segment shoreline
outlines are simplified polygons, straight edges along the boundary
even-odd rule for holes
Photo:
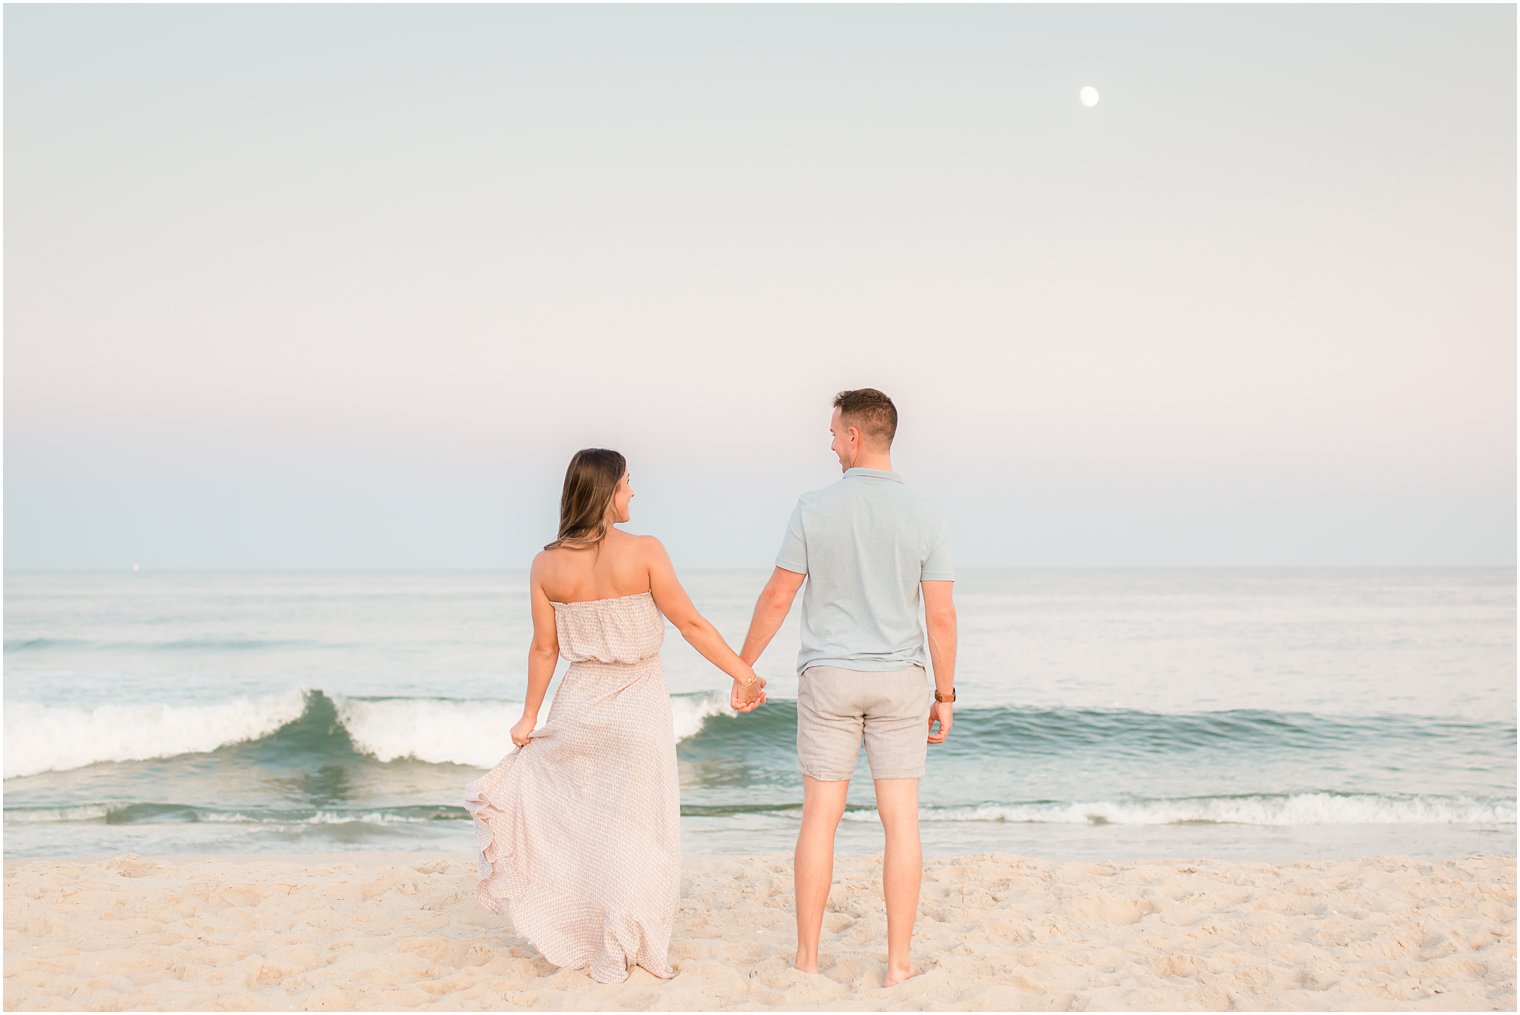
[[[1482,854],[1437,861],[1402,855],[1276,863],[1198,859],[1089,862],[986,853],[926,860],[912,954],[923,975],[883,989],[885,921],[880,893],[880,856],[840,856],[825,921],[821,973],[810,976],[789,968],[794,941],[790,855],[686,854],[682,862],[682,900],[669,955],[679,974],[667,982],[636,969],[624,984],[600,985],[576,970],[554,968],[474,898],[476,862],[471,853],[394,851],[8,860],[5,864],[5,1005],[7,1009],[283,1009],[554,1008],[766,1010],[1351,1009],[1515,1010],[1515,856]]]

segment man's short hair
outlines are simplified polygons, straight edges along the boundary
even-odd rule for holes
[[[889,448],[894,438],[898,421],[897,409],[891,399],[881,391],[873,388],[862,388],[842,391],[836,395],[833,405],[840,409],[842,421],[855,426],[873,441]]]

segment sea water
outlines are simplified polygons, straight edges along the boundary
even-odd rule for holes
[[[927,855],[1003,852],[1054,858],[1224,857],[1275,860],[1402,853],[1429,858],[1515,851],[1516,570],[1512,569],[963,569],[955,588],[960,627],[955,725],[946,744],[932,745],[919,796]],[[531,631],[525,573],[515,572],[7,572],[4,584],[4,852],[7,857],[406,849],[473,851],[475,834],[462,804],[465,785],[511,750],[507,731],[520,716]],[[794,743],[799,600],[756,669],[769,681],[767,705],[745,716],[727,710],[728,679],[667,627],[663,655],[678,741],[684,849],[697,852],[788,853],[796,837],[802,794]],[[692,571],[681,577],[695,604],[736,648],[741,642],[766,571]],[[863,751],[837,841],[843,854],[879,851],[882,837]]]

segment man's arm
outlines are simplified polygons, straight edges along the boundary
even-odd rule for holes
[[[924,603],[928,642],[936,690],[947,697],[953,692],[957,642],[957,618],[952,594],[954,582],[947,580],[926,580],[921,582]],[[943,743],[948,735],[953,721],[953,706],[948,702],[936,702],[932,704],[929,723],[931,731],[936,720],[940,726],[939,732],[930,732],[928,739],[932,743]]]
[[[806,575],[777,566],[758,598],[740,656],[743,661],[753,666],[774,636],[787,615]]]

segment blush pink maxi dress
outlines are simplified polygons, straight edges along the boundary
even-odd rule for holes
[[[569,662],[542,728],[533,731],[528,745],[505,756],[489,773],[469,784],[465,801],[479,839],[477,900],[497,914],[505,903],[516,931],[556,966],[586,969],[597,982],[622,982],[635,964],[664,979],[675,975],[666,958],[679,900],[680,831],[678,777],[671,705],[659,654],[665,623],[650,593],[554,605],[560,652]]]

